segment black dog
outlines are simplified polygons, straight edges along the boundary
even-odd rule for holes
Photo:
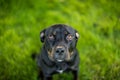
[[[70,27],[66,25],[61,24],[57,24],[55,25],[54,25],[42,31],[40,34],[41,41],[44,43],[42,48],[41,53],[38,57],[37,60],[38,67],[40,68],[39,73],[39,74],[38,78],[42,80],[52,80],[52,75],[56,73],[59,73],[71,71],[73,74],[73,76],[74,80],[78,80],[78,76],[79,62],[79,56],[78,52],[76,48],[76,45],[79,35],[77,32],[77,31]]]

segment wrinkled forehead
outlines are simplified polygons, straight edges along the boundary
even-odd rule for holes
[[[56,33],[54,34],[61,33],[62,34],[67,32],[69,34],[74,34],[75,32],[75,30],[73,28],[64,26],[65,27],[61,26],[53,26],[49,28],[46,30],[46,35]]]

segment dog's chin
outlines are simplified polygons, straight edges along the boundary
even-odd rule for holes
[[[61,59],[56,59],[49,57],[49,59],[53,62],[63,62],[65,60]]]

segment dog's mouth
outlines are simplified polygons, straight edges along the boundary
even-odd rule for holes
[[[57,59],[57,62],[63,62],[65,60]]]
[[[65,55],[59,55],[55,53],[54,56],[55,61],[58,62],[63,62],[65,59]]]

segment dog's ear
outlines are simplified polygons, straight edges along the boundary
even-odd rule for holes
[[[76,30],[75,32],[75,36],[77,40],[79,38],[79,34]]]
[[[44,30],[40,32],[40,38],[41,42],[44,42],[45,38],[45,33],[46,29],[44,29]]]

